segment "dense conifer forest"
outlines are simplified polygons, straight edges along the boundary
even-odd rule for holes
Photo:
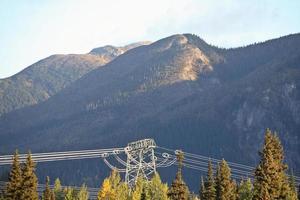
[[[267,129],[265,135],[263,147],[259,152],[260,160],[254,171],[254,180],[246,177],[239,182],[231,177],[231,169],[224,158],[215,168],[210,161],[207,167],[207,175],[204,177],[199,177],[199,192],[193,192],[189,190],[189,186],[184,181],[183,165],[184,153],[180,151],[177,154],[177,161],[178,167],[177,172],[171,184],[164,183],[157,172],[149,181],[142,177],[138,177],[134,185],[130,188],[126,182],[122,181],[120,174],[115,170],[106,178],[103,181],[97,195],[97,200],[201,200],[295,200],[299,199],[298,187],[295,183],[293,176],[288,174],[288,167],[284,162],[284,152],[280,141],[276,133],[272,133],[271,130]],[[14,155],[9,176],[9,181],[6,185],[5,189],[1,192],[1,200],[86,200],[90,199],[87,185],[83,184],[80,188],[72,187],[62,187],[59,177],[56,179],[53,186],[50,183],[50,178],[46,177],[46,183],[42,193],[38,193],[38,180],[35,171],[36,166],[29,151],[25,164],[20,164],[18,152],[17,150]]]

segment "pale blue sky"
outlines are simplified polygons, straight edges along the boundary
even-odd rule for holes
[[[154,41],[167,36],[178,33],[195,33],[210,43],[222,47],[234,47],[274,38],[292,33],[300,32],[300,0],[189,0],[0,0],[0,78],[10,76],[39,60],[52,54],[87,53],[93,48],[109,44],[116,45],[122,45],[143,40]]]

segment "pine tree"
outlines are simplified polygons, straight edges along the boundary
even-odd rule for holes
[[[31,153],[29,151],[27,158],[26,163],[23,170],[22,192],[22,194],[20,200],[36,200],[40,199],[38,197],[37,187],[38,183],[37,178],[35,174],[35,165],[31,157]]]
[[[253,196],[253,186],[250,179],[247,179],[247,181],[242,180],[238,188],[238,200],[252,200]]]
[[[87,189],[87,186],[84,184],[83,184],[80,189],[77,195],[77,196],[76,200],[88,200],[89,198],[89,193]]]
[[[173,180],[173,181],[170,188],[168,192],[168,196],[170,199],[171,200],[187,200],[189,197],[189,192],[188,188],[183,180],[182,175],[182,171],[183,161],[184,157],[183,152],[179,151],[177,155],[178,165],[178,169],[175,180]]]
[[[18,151],[16,149],[13,159],[13,161],[11,169],[9,176],[9,181],[6,187],[6,192],[5,196],[7,200],[17,200],[21,199],[22,189],[22,179],[23,181],[22,174],[21,167],[20,167]]]
[[[161,179],[158,173],[156,173],[151,180],[147,185],[147,195],[149,199],[162,200],[168,200],[168,196],[167,195],[168,191],[168,187],[167,184],[162,183]]]
[[[64,200],[64,194],[62,188],[61,183],[58,177],[55,181],[54,186],[53,193],[54,191],[55,199],[58,200]]]
[[[43,200],[52,200],[53,196],[52,198],[52,191],[50,187],[50,179],[47,175],[46,180],[46,184],[45,189],[43,193]]]
[[[216,191],[213,172],[212,165],[211,161],[209,161],[208,166],[208,171],[206,179],[204,183],[204,191],[202,193],[202,200],[215,200],[216,196]]]
[[[219,165],[218,168],[216,179],[216,199],[219,200],[235,200],[236,198],[236,188],[235,184],[231,179],[231,174],[230,169],[226,161],[223,159]]]
[[[286,175],[287,166],[283,162],[284,157],[283,153],[283,149],[279,139],[276,134],[272,134],[272,133],[268,128],[265,135],[264,145],[262,150],[259,154],[261,159],[260,162],[255,171],[254,191],[254,195],[253,200],[268,199],[275,199],[273,200],[282,199],[296,199],[296,194],[292,190],[289,183],[287,173]]]

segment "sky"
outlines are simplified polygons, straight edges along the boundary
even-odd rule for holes
[[[300,0],[195,0],[42,0],[0,0],[0,78],[9,77],[36,62],[53,54],[88,53],[91,49],[109,44],[119,46],[139,41],[155,41],[174,34],[183,33],[192,33],[199,36],[209,43],[221,47],[237,47],[286,35],[300,32]]]

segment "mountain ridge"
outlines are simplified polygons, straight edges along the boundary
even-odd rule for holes
[[[300,103],[300,34],[272,40],[256,45],[234,50],[226,50],[211,46],[195,35],[186,34],[172,36],[147,45],[135,48],[119,56],[104,66],[91,71],[43,103],[6,114],[0,117],[0,152],[9,152],[17,148],[23,151],[30,148],[34,151],[49,151],[120,146],[124,146],[131,141],[144,138],[154,138],[158,143],[174,149],[183,148],[189,152],[200,152],[204,155],[220,158],[224,157],[228,160],[251,165],[257,163],[257,154],[265,129],[270,128],[277,131],[283,142],[284,147],[288,153],[286,159],[297,176],[300,172],[296,170],[300,167],[299,161],[292,158],[299,157]],[[187,65],[189,70],[184,71]]]
[[[33,105],[46,100],[50,97],[69,85],[73,82],[81,77],[88,72],[102,66],[127,51],[140,45],[146,44],[146,41],[133,44],[122,47],[113,47],[115,51],[119,51],[118,54],[106,50],[104,46],[97,49],[102,49],[102,53],[74,54],[54,54],[35,63],[14,75],[8,78],[0,79],[0,98],[1,102],[0,107],[0,115],[4,114],[13,110],[28,106]]]

